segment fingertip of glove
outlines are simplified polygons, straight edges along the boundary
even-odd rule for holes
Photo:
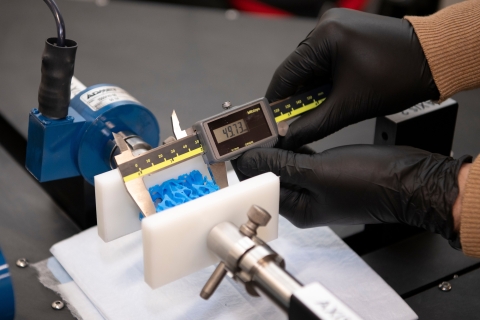
[[[287,98],[290,94],[285,94],[285,85],[282,80],[275,79],[275,75],[273,80],[272,78],[272,82],[268,88],[266,93],[265,94],[265,98],[271,103]]]
[[[236,160],[236,163],[237,167],[242,173],[250,176],[255,174],[255,173],[258,169],[259,156],[259,152],[255,149],[246,152]]]
[[[258,149],[253,149],[246,152],[240,157],[237,160],[237,168],[243,173],[247,175],[254,175],[272,171],[276,168],[272,168],[272,164],[277,163],[277,159],[281,158],[283,152],[288,152],[280,149],[272,148],[256,148]]]

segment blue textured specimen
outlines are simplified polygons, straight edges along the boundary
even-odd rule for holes
[[[158,212],[195,199],[219,190],[219,187],[211,180],[209,180],[205,177],[197,170],[193,170],[192,172],[180,176],[176,179],[171,179],[164,182],[162,184],[153,186],[149,190],[152,200],[155,204],[156,210]]]

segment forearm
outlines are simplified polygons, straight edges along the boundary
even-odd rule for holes
[[[459,192],[452,211],[454,223],[454,228],[456,232],[460,231],[461,218],[461,214],[462,202],[465,194],[465,190],[467,178],[470,171],[471,165],[470,163],[465,163],[462,167],[459,172],[458,179],[458,184]]]
[[[469,0],[450,6],[428,17],[420,17],[408,16],[404,17],[412,24],[422,46],[435,82],[440,93],[440,101],[445,99],[460,91],[480,87],[480,61],[479,57],[480,47],[480,0]]]
[[[463,252],[467,255],[476,257],[480,257],[480,156],[471,164],[464,164],[460,172],[458,180],[459,184],[459,195],[455,203],[453,212],[455,228],[460,231],[460,238]]]

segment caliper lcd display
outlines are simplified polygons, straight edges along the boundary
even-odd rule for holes
[[[246,124],[244,119],[240,119],[240,120],[234,122],[213,130],[214,135],[218,143],[220,143],[237,136],[245,133],[248,132],[248,128]]]
[[[210,132],[211,132],[216,147],[220,156],[222,156],[235,151],[269,137],[273,135],[270,130],[266,119],[260,104],[256,104],[249,107],[219,119],[213,121],[207,124]]]

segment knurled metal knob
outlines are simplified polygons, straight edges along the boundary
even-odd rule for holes
[[[251,237],[256,236],[258,227],[267,225],[271,218],[271,215],[265,210],[257,205],[253,205],[249,210],[247,214],[249,220],[244,224],[240,228],[240,232],[246,236]]]

